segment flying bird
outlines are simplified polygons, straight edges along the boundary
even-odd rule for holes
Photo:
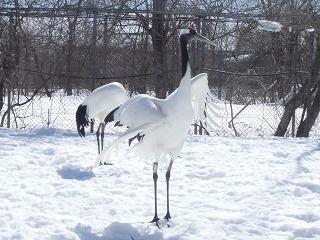
[[[85,127],[89,127],[89,122],[95,119],[99,120],[99,125],[97,129],[96,133],[98,148],[98,155],[103,150],[104,140],[104,136],[105,124],[104,120],[108,113],[109,113],[115,108],[127,100],[127,95],[125,90],[122,84],[115,82],[113,82],[102,86],[96,89],[84,99],[84,100],[79,106],[76,112],[76,123],[78,132],[81,137],[85,137]],[[101,146],[99,145],[101,140]]]
[[[159,228],[159,219],[157,209],[157,194],[158,164],[160,157],[169,154],[171,158],[166,174],[167,196],[167,212],[164,218],[168,220],[171,219],[169,208],[169,180],[173,163],[182,149],[183,145],[194,116],[191,100],[191,73],[187,45],[190,40],[200,40],[213,45],[211,41],[198,34],[192,27],[187,27],[181,31],[179,38],[180,42],[182,67],[182,78],[178,88],[165,99],[160,99],[143,94],[136,95],[109,113],[106,118],[106,122],[114,121],[129,128],[118,138],[107,146],[98,157],[95,163],[96,166],[106,163],[110,159],[112,151],[120,142],[136,138],[140,141],[133,146],[136,152],[141,152],[147,156],[154,158],[153,167],[153,172],[155,208],[154,218],[152,220]]]

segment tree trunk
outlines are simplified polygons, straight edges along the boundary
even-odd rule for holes
[[[283,114],[280,122],[274,135],[277,136],[284,136],[288,128],[289,124],[296,109],[302,103],[298,102],[295,98],[297,97],[295,97],[285,106],[285,110]],[[300,94],[296,95],[297,96]]]
[[[311,67],[310,74],[307,80],[303,84],[299,91],[291,100],[285,107],[285,110],[277,129],[274,135],[277,136],[284,136],[286,132],[291,119],[295,110],[307,101],[307,96],[311,96],[311,89],[319,87],[319,81],[317,78],[319,74],[320,66],[320,43],[318,38],[317,40],[316,51],[314,60]],[[316,113],[317,116],[319,112],[311,112],[313,108],[316,111],[319,107],[320,102],[315,99],[309,110],[307,114],[307,118],[300,123],[301,127],[299,125],[298,130],[297,136],[308,136],[311,129],[314,123],[313,119]],[[308,127],[303,125],[306,125],[308,122]],[[320,92],[318,88],[317,93]],[[301,133],[304,131],[304,134]]]
[[[4,89],[5,91],[4,87],[4,83],[3,80],[0,80],[0,112],[3,108],[4,104]]]
[[[310,108],[305,119],[302,121],[301,122],[297,130],[297,132],[296,136],[299,137],[309,137],[310,131],[316,120],[319,114],[320,110],[320,84],[318,84],[317,89],[316,95]]]
[[[155,89],[156,97],[161,98],[165,98],[167,90],[167,82],[165,78],[165,72],[164,74],[165,66],[165,46],[166,38],[165,21],[164,12],[166,4],[166,0],[153,0],[153,10],[154,12],[152,16],[152,25],[151,34],[153,46],[154,62],[155,85]]]

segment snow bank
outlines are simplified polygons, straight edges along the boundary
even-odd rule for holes
[[[153,216],[153,197],[152,160],[137,159],[133,154],[127,152],[127,143],[123,143],[113,157],[113,165],[91,168],[97,152],[94,134],[81,139],[77,132],[43,128],[31,130],[21,130],[0,128],[0,182],[0,233],[1,239],[91,239],[117,240],[208,239],[320,239],[320,193],[319,158],[320,145],[318,139],[248,138],[230,138],[199,136],[189,136],[180,157],[173,164],[171,183],[171,211],[172,219],[170,229],[164,224],[161,230],[149,222]],[[165,171],[169,162],[167,158],[159,162],[158,208],[160,217],[165,215],[166,205]],[[106,135],[106,142],[113,140],[118,135],[109,129]]]

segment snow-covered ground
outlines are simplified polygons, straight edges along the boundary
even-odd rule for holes
[[[113,165],[103,166],[91,169],[97,154],[95,134],[81,139],[76,131],[60,130],[52,128],[41,128],[30,130],[23,130],[0,128],[0,200],[0,239],[35,239],[130,240],[157,240],[168,239],[173,240],[188,239],[193,240],[218,239],[272,239],[277,240],[320,239],[320,140],[313,138],[230,138],[190,135],[187,139],[181,155],[173,165],[171,181],[171,227],[167,227],[164,221],[161,230],[149,222],[153,217],[153,197],[152,160],[137,159],[134,154],[126,151],[128,143],[123,143],[113,157]],[[165,175],[168,159],[163,159],[159,165],[158,198],[158,208],[160,217],[166,214],[166,198]],[[106,136],[106,142],[113,140],[119,133],[109,127]]]

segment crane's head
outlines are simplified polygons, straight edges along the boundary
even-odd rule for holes
[[[182,30],[180,34],[180,38],[183,38],[187,41],[194,40],[199,40],[211,45],[214,45],[214,43],[208,39],[198,33],[197,32],[192,26],[187,26],[186,28]]]

